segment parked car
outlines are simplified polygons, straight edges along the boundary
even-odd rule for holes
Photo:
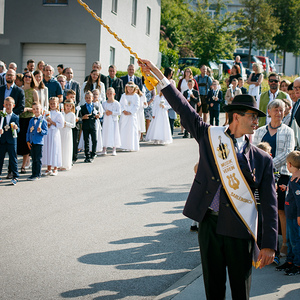
[[[275,63],[271,60],[273,59],[269,59],[270,65],[270,72],[276,72],[276,70]]]
[[[226,74],[230,74],[232,66],[233,66],[234,62],[234,60],[220,59],[220,62],[223,66],[223,72]]]
[[[199,68],[200,59],[198,58],[187,57],[185,58],[179,58],[178,63],[180,69],[183,69],[187,67],[192,66]]]
[[[265,56],[257,56],[258,59],[262,62],[263,70],[266,71],[267,69],[267,64],[270,65],[269,60],[269,58]],[[270,72],[270,68],[269,66],[269,70]]]
[[[256,55],[251,55],[251,60],[250,64],[251,64],[248,68],[248,57],[249,55],[245,53],[234,53],[234,57],[236,57],[238,54],[241,58],[241,62],[242,62],[244,67],[247,68],[252,69],[252,65],[253,63],[257,63],[262,64],[262,63],[258,58]]]

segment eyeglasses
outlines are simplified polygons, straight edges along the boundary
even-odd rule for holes
[[[297,90],[296,91],[300,90],[300,86],[293,86],[293,90]]]
[[[246,113],[241,113],[242,116],[249,115],[251,116],[252,121],[257,121],[259,117],[258,118],[258,114],[253,113],[249,113],[245,112]]]
[[[24,78],[30,78],[32,77],[28,75],[24,75]]]
[[[280,81],[276,79],[269,79],[269,82],[272,83],[278,83]]]

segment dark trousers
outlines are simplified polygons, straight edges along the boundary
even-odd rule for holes
[[[13,144],[3,143],[5,144],[0,144],[0,175],[2,174],[2,170],[5,156],[6,152],[8,152],[9,158],[9,171],[13,173],[13,178],[18,178],[19,176],[18,170],[17,151],[17,144]]]
[[[238,300],[249,299],[250,288],[251,284],[252,260],[252,249],[253,241],[246,239],[238,239],[217,234],[216,229],[218,217],[207,213],[203,220],[199,225],[198,237],[199,241],[202,265],[204,280],[206,295],[207,299],[216,300],[225,299],[226,277],[226,268],[227,266],[229,276],[232,298],[234,300]]]
[[[216,110],[209,110],[210,118],[210,125],[214,125],[213,122],[215,119],[215,125],[218,126],[219,126],[219,116],[220,112]]]
[[[172,136],[173,135],[174,127],[174,125],[175,119],[173,119],[169,118],[170,127],[171,131]]]
[[[96,152],[97,141],[96,134],[96,130],[94,129],[85,129],[81,132],[83,132],[84,141],[85,149],[85,157],[89,159],[91,154],[92,159],[95,156]],[[92,149],[91,153],[90,153],[89,148],[89,136],[91,136],[92,144]]]
[[[42,158],[42,151],[43,145],[36,144],[32,144],[31,152],[32,162],[32,177],[41,177]]]
[[[75,127],[73,129],[72,127],[73,143],[73,159],[71,160],[76,161],[77,161],[78,153],[79,134],[80,130]]]

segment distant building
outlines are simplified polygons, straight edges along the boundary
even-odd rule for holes
[[[18,71],[22,72],[28,59],[34,59],[36,63],[41,59],[55,68],[59,63],[73,68],[76,80],[82,83],[86,74],[89,74],[93,61],[101,60],[102,66],[102,72],[107,75],[109,64],[115,64],[120,71],[126,71],[129,63],[133,63],[137,66],[136,59],[112,36],[75,0],[0,0],[0,60],[7,62],[15,61],[19,67]],[[160,57],[159,48],[161,0],[84,0],[89,6],[129,47],[141,57],[150,59],[160,66]]]

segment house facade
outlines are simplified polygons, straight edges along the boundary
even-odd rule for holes
[[[137,61],[130,53],[75,0],[0,0],[0,4],[3,8],[4,13],[2,23],[0,14],[0,59],[8,64],[13,61],[18,64],[18,72],[22,72],[28,59],[34,59],[36,63],[42,60],[56,68],[59,63],[73,68],[75,79],[82,83],[85,75],[89,74],[93,62],[99,60],[102,65],[102,73],[107,75],[109,64],[115,64],[120,71],[126,71],[129,63],[134,63],[137,67]],[[84,1],[129,47],[141,57],[147,57],[157,64],[160,64],[160,58],[159,47],[161,0],[86,0]]]

